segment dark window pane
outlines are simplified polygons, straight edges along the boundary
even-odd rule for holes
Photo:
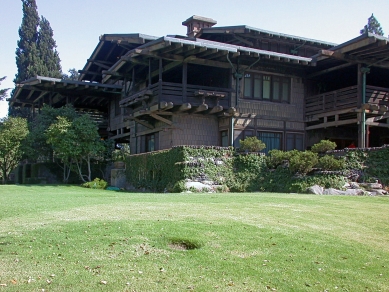
[[[273,100],[277,100],[276,101],[280,100],[280,78],[278,77],[273,77]]]
[[[229,144],[228,137],[228,131],[222,131],[221,134],[221,145],[222,147],[226,147],[230,146],[227,144]]]
[[[282,133],[272,132],[258,132],[257,136],[259,140],[260,140],[265,143],[266,147],[264,150],[265,153],[267,153],[271,150],[275,149],[279,149],[280,151],[281,147]]]
[[[256,99],[262,98],[261,97],[261,91],[262,93],[261,86],[261,79],[257,77],[257,78],[254,79],[254,96],[252,96]]]
[[[247,97],[252,97],[251,90],[251,78],[250,74],[245,74],[244,81],[244,96]]]
[[[271,77],[267,75],[263,75],[263,85],[262,83],[263,89],[263,93],[262,98],[265,99],[270,99],[271,85]]]

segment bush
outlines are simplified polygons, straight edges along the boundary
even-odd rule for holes
[[[324,155],[324,156],[320,158],[317,166],[322,169],[331,171],[340,170],[344,169],[345,165],[345,164],[344,160],[338,159],[330,155]]]
[[[99,189],[106,189],[108,185],[108,184],[105,180],[97,178],[96,177],[93,181],[84,183],[84,184],[81,185],[86,188]]]
[[[268,168],[271,169],[275,169],[286,161],[289,162],[290,158],[295,155],[296,155],[300,152],[297,150],[293,150],[285,152],[280,150],[275,149],[270,151],[269,150],[269,154],[266,159],[266,163]]]
[[[265,143],[264,143],[256,137],[255,136],[253,137],[249,137],[243,140],[240,140],[240,146],[239,150],[241,151],[256,152],[260,151],[266,148],[266,147]]]
[[[289,168],[292,173],[298,173],[304,175],[305,175],[312,170],[314,166],[318,163],[318,157],[317,153],[314,153],[310,151],[306,151],[300,152],[301,151],[296,151],[289,159],[290,163]]]
[[[312,152],[317,153],[324,153],[330,150],[334,150],[336,147],[337,146],[335,142],[332,142],[328,140],[322,140],[318,143],[313,145],[311,149]]]

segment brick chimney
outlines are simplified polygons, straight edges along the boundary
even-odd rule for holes
[[[198,32],[203,28],[208,28],[214,26],[218,22],[214,20],[213,19],[194,15],[183,22],[181,24],[187,27],[187,36],[190,37],[195,37]]]

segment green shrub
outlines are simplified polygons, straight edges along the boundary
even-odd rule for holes
[[[343,159],[336,159],[334,156],[330,155],[324,155],[323,157],[319,158],[318,167],[324,170],[334,171],[336,170],[340,170],[344,169],[345,165],[345,163]]]
[[[96,177],[93,181],[84,183],[84,184],[81,185],[86,188],[99,189],[106,189],[108,185],[108,184],[105,180],[97,178]]]
[[[295,150],[287,151],[283,151],[275,149],[274,149],[270,151],[266,159],[266,164],[269,169],[275,169],[286,161],[289,161],[291,157],[298,154],[301,151]]]
[[[321,140],[320,142],[313,145],[311,149],[312,152],[317,153],[324,153],[330,150],[334,150],[336,147],[337,146],[335,142],[332,142],[328,140]]]
[[[306,176],[298,178],[294,178],[291,183],[288,191],[292,192],[301,193],[307,193],[307,188],[314,185],[318,185],[324,188],[331,188],[342,189],[346,182],[345,178],[341,175],[334,175],[331,174],[327,175],[320,175]]]
[[[304,175],[311,171],[313,168],[318,162],[318,157],[317,153],[314,153],[310,151],[306,151],[300,152],[301,151],[297,151],[290,157],[289,162],[290,160],[289,168],[292,173],[298,173]]]
[[[264,143],[256,137],[255,136],[253,137],[248,137],[245,139],[244,140],[240,140],[240,146],[239,150],[241,151],[256,152],[260,151],[266,148],[266,147],[265,143]]]

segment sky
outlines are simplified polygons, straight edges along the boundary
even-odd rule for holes
[[[99,41],[99,36],[103,34],[120,33],[141,33],[159,37],[173,34],[186,35],[186,27],[182,26],[182,22],[193,15],[197,15],[211,18],[217,21],[217,26],[246,25],[261,29],[340,44],[358,36],[360,30],[367,24],[367,20],[373,12],[383,29],[386,37],[389,33],[389,0],[328,0],[324,1],[306,0],[205,0],[188,1],[178,0],[146,0],[142,1],[128,0],[68,0],[64,1],[52,0],[36,0],[38,8],[38,13],[48,19],[54,32],[54,37],[61,60],[62,69],[65,74],[71,68],[82,69]],[[13,80],[17,71],[15,59],[15,53],[19,37],[18,32],[22,19],[22,0],[1,0],[2,12],[0,19],[0,33],[2,40],[0,47],[0,77],[7,76],[6,80],[1,83],[0,88],[14,88]],[[3,101],[0,105],[0,118],[6,116],[8,109],[7,103]]]

